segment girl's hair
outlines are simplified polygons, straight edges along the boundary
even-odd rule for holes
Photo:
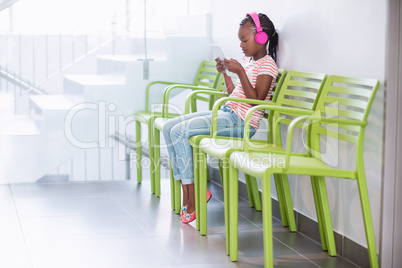
[[[276,32],[274,24],[272,22],[265,14],[259,13],[258,16],[260,21],[260,25],[265,33],[268,35],[268,54],[276,61],[277,57],[278,43],[278,33]],[[242,26],[249,22],[253,25],[255,32],[256,30],[256,26],[254,20],[250,17],[252,16],[248,15],[241,21],[240,26]]]

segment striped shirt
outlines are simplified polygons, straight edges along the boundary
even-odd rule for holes
[[[265,97],[265,101],[269,101],[271,98],[278,73],[278,68],[274,60],[268,54],[262,58],[256,61],[252,61],[250,57],[244,57],[242,63],[244,69],[252,86],[255,88],[256,83],[258,75],[269,75],[273,77],[267,96]],[[225,104],[230,106],[237,115],[244,121],[247,111],[253,106],[251,104],[232,101],[230,101]],[[260,121],[263,117],[265,110],[258,110],[252,113],[250,125],[254,128],[258,130]],[[230,97],[246,98],[240,79],[238,79],[236,85],[234,89],[230,95]]]

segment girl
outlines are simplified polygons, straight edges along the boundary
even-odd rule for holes
[[[241,64],[234,59],[216,60],[216,67],[219,72],[223,73],[227,87],[227,90],[231,97],[247,98],[261,100],[270,100],[278,72],[276,64],[276,54],[278,46],[278,35],[272,22],[266,15],[253,12],[248,14],[241,22],[238,32],[241,48],[245,56]],[[163,134],[166,142],[175,180],[181,180],[183,195],[181,217],[182,223],[189,223],[195,219],[195,206],[193,160],[192,148],[187,140],[193,135],[210,135],[211,111],[202,111],[177,117],[170,120],[164,125]],[[251,105],[246,103],[229,101],[218,112],[217,134],[220,136],[243,137],[245,116]],[[252,116],[250,130],[250,136],[254,135],[263,116],[264,111],[255,111]],[[230,78],[225,72],[225,68],[239,77],[235,87],[231,82]],[[211,193],[207,191],[207,200],[211,198]]]

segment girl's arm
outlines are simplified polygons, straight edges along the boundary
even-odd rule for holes
[[[256,84],[255,89],[251,84],[243,67],[240,63],[233,59],[229,60],[224,60],[228,67],[228,70],[237,74],[239,78],[243,88],[243,90],[247,98],[261,100],[265,100],[271,85],[273,77],[269,75],[261,75],[257,76]]]
[[[214,60],[218,63],[217,64],[216,67],[218,71],[222,73],[224,77],[226,86],[227,88],[227,93],[230,95],[234,89],[235,87],[231,78],[227,75],[226,70],[227,66],[226,68],[222,63],[220,58],[219,57]]]
[[[227,93],[230,95],[231,94],[235,87],[233,83],[233,81],[230,77],[230,76],[225,73],[223,73],[225,80],[225,81],[227,88]]]

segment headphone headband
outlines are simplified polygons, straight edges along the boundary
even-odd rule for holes
[[[255,12],[250,12],[252,13],[247,13],[246,16],[249,15],[253,20],[256,26],[256,30],[257,32],[255,37],[255,41],[259,44],[265,44],[268,40],[268,36],[263,30],[260,24],[260,21],[257,13]]]

